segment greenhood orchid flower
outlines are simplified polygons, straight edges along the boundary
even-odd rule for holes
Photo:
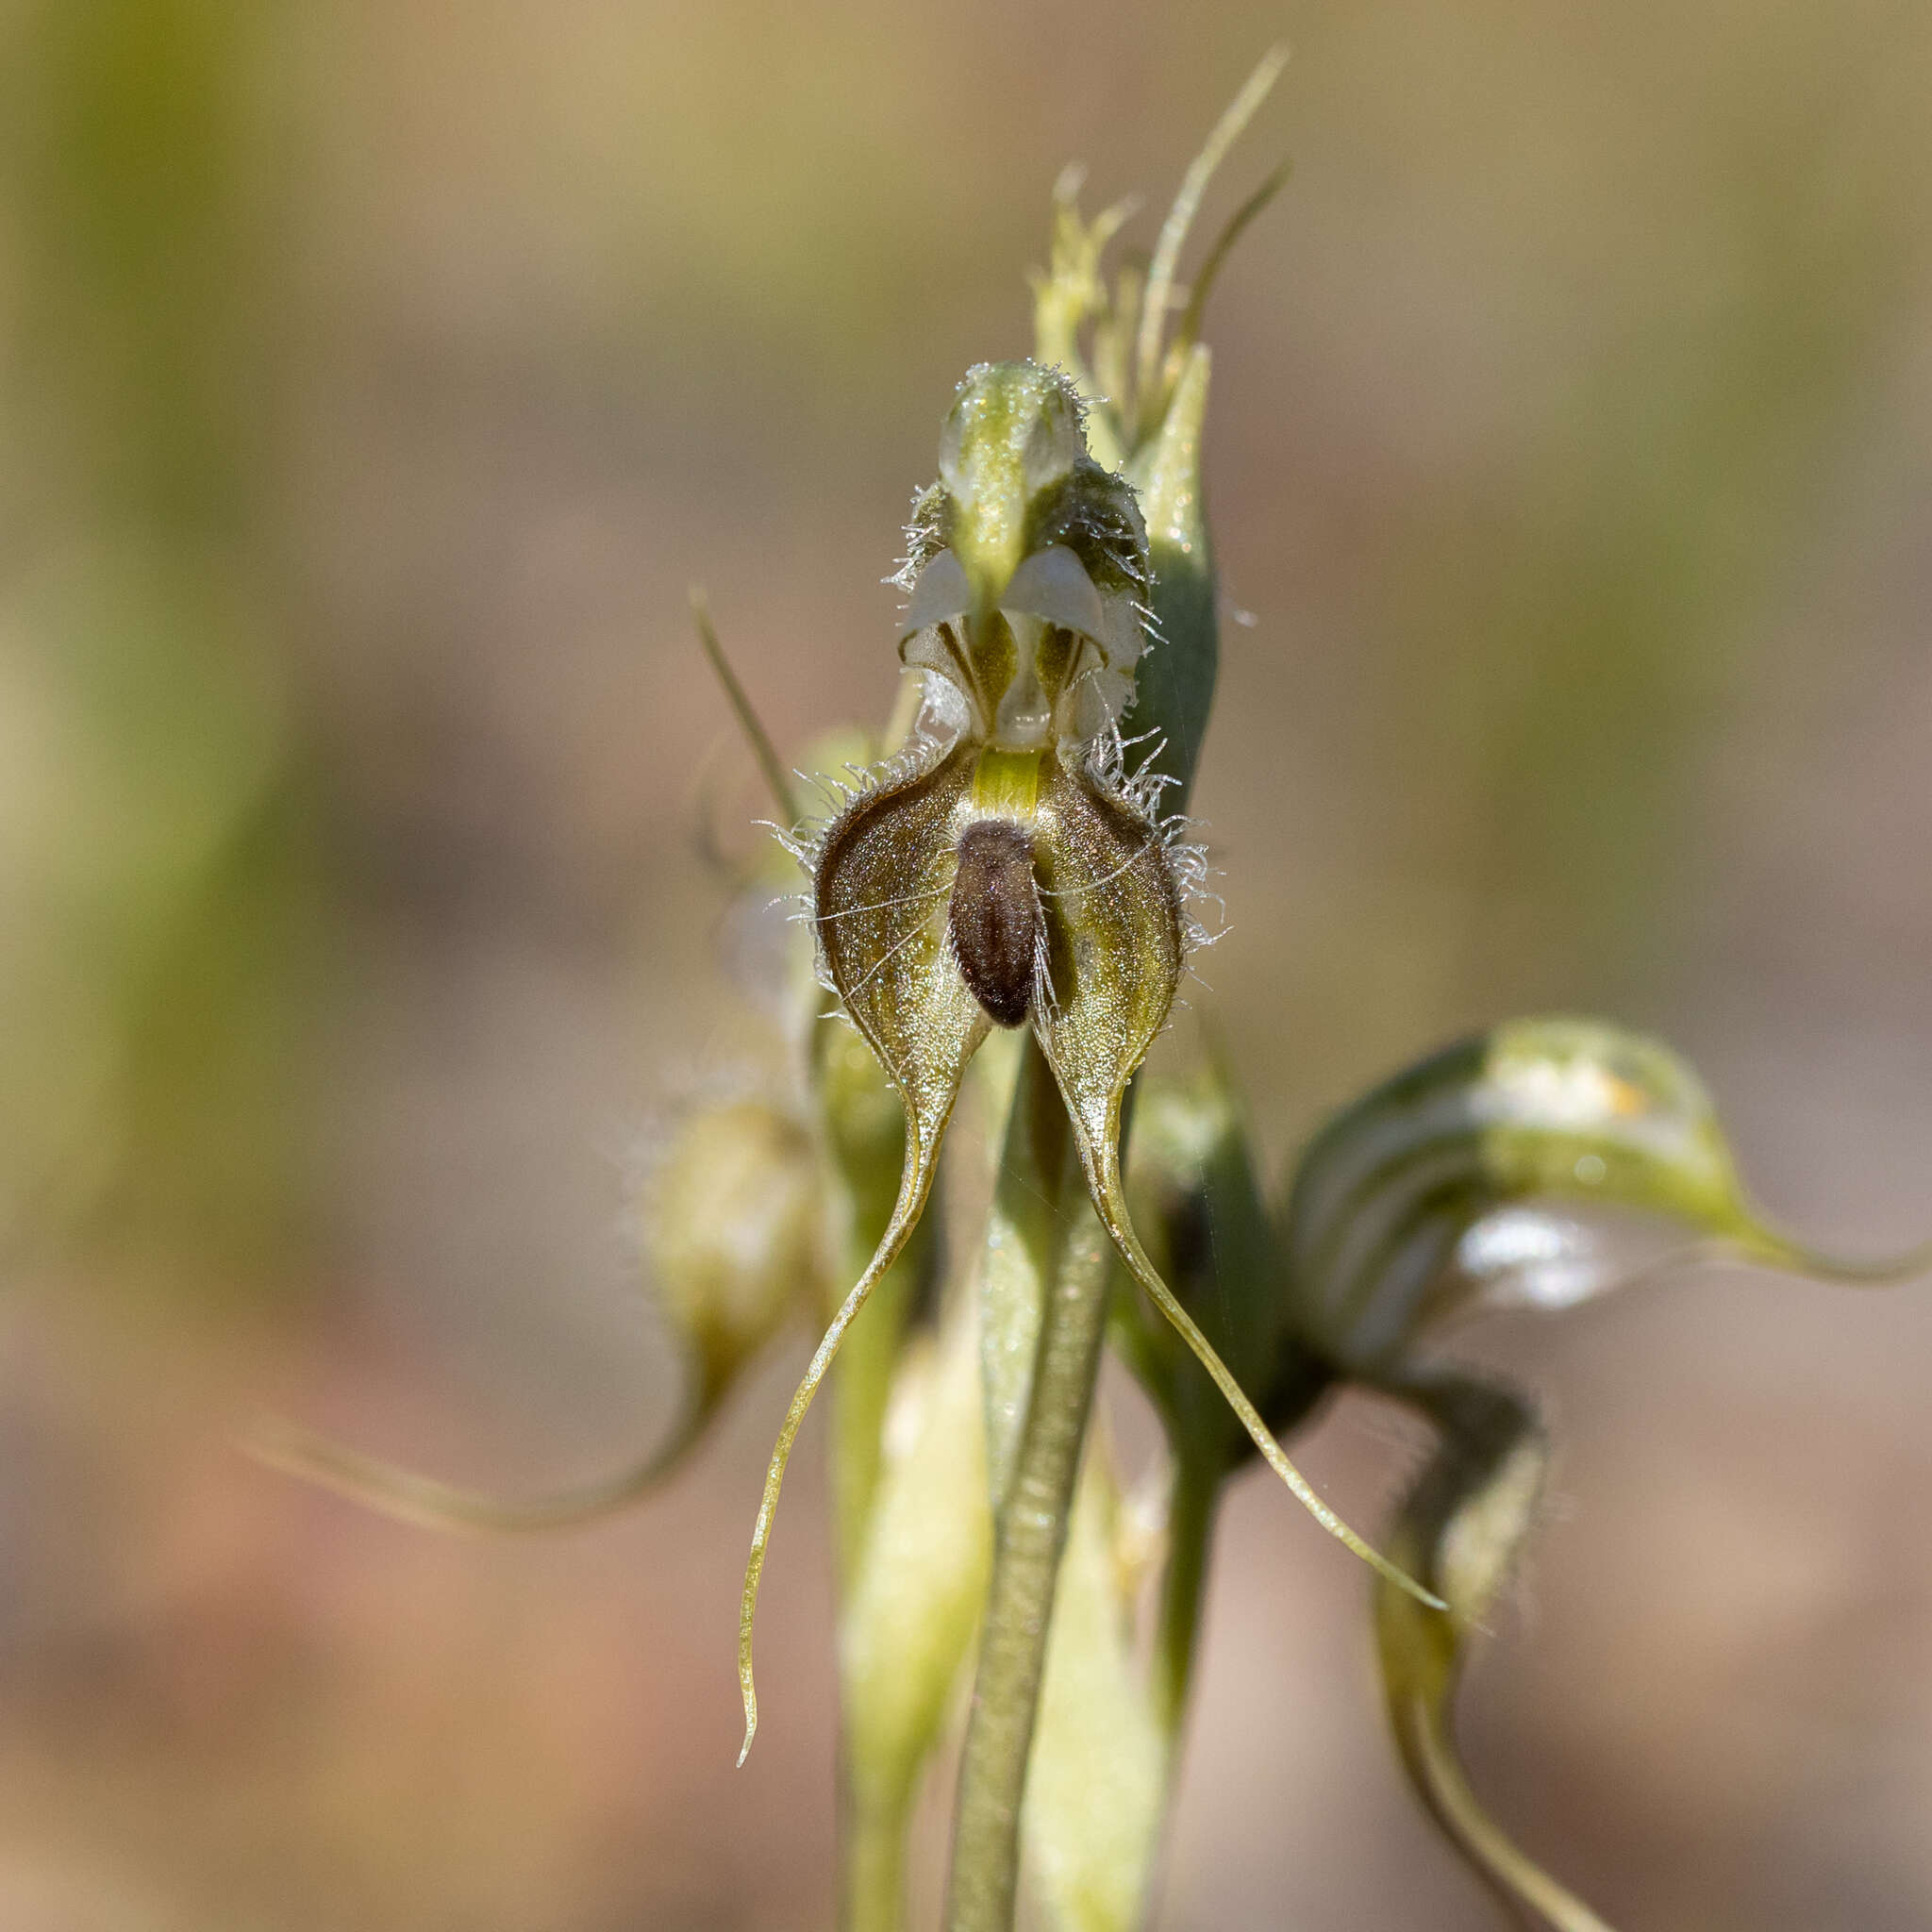
[[[1042,1932],[1131,1932],[1141,1923],[1176,1765],[1219,1499],[1257,1453],[1328,1530],[1374,1566],[1374,1642],[1398,1752],[1420,1798],[1459,1853],[1506,1905],[1562,1932],[1607,1932],[1593,1911],[1529,1860],[1485,1811],[1458,1758],[1452,1717],[1463,1660],[1537,1519],[1551,1450],[1534,1404],[1437,1354],[1455,1318],[1497,1307],[1554,1310],[1715,1254],[1827,1279],[1886,1281],[1921,1271],[1932,1253],[1868,1266],[1827,1261],[1773,1229],[1748,1200],[1704,1087],[1670,1049],[1596,1021],[1521,1020],[1437,1053],[1372,1090],[1313,1138],[1272,1212],[1231,1071],[1211,1053],[1183,1073],[1143,1071],[1194,945],[1207,867],[1184,816],[1216,684],[1218,595],[1201,478],[1211,355],[1199,337],[1205,300],[1234,240],[1285,178],[1278,169],[1235,210],[1185,290],[1180,257],[1212,173],[1282,71],[1283,49],[1259,64],[1189,170],[1144,267],[1105,267],[1125,204],[1086,220],[1072,170],[1056,190],[1049,266],[1034,279],[1035,359],[976,365],[959,384],[941,431],[937,479],[913,500],[895,646],[908,675],[891,728],[807,754],[809,770],[858,771],[822,824],[799,825],[795,789],[698,606],[698,630],[785,824],[779,841],[809,882],[783,975],[791,1077],[687,1112],[661,1154],[644,1245],[662,1311],[690,1365],[690,1402],[667,1442],[601,1484],[530,1503],[473,1495],[278,1424],[256,1440],[266,1458],[410,1520],[494,1529],[581,1521],[638,1496],[675,1466],[756,1351],[802,1310],[827,1324],[776,1435],[743,1581],[737,1656],[748,1751],[758,1724],[751,1637],[786,1462],[815,1392],[839,1357],[832,1460],[840,1604],[841,1932],[902,1932],[908,1824],[976,1650],[948,1883],[948,1932],[1011,1932],[1024,1886]],[[1418,1410],[1438,1442],[1377,1555],[1316,1497],[1277,1441],[1350,1384]],[[948,1266],[930,1213],[952,1116],[970,1079],[991,1192],[974,1256]],[[1141,1382],[1160,1422],[1167,1456],[1129,1494],[1093,1406],[1104,1340]],[[768,899],[785,858],[771,846],[739,882]]]
[[[1167,1020],[1191,937],[1186,907],[1203,859],[1159,810],[1160,776],[1129,772],[1119,726],[1147,635],[1150,568],[1146,532],[1132,487],[1088,454],[1078,394],[1065,375],[1025,362],[976,366],[961,382],[940,441],[940,481],[915,499],[900,658],[924,675],[924,702],[910,743],[795,853],[811,876],[809,912],[823,979],[876,1056],[906,1110],[905,1161],[897,1203],[875,1253],[826,1330],[779,1432],[756,1527],[741,1608],[740,1667],[748,1748],[758,1722],[750,1645],[758,1590],[784,1470],[800,1423],[845,1333],[921,1217],[967,1064],[994,1027],[1028,1027],[1058,1084],[1094,1208],[1127,1269],[1200,1360],[1265,1458],[1324,1525],[1405,1590],[1417,1587],[1362,1541],[1316,1496],[1143,1250],[1124,1203],[1120,1157],[1123,1107],[1129,1083]]]

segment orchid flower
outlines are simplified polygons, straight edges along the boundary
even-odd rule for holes
[[[1482,1807],[1457,1753],[1452,1708],[1464,1658],[1537,1519],[1551,1448],[1534,1404],[1438,1353],[1456,1318],[1503,1307],[1553,1311],[1716,1256],[1834,1281],[1897,1281],[1932,1263],[1932,1250],[1874,1265],[1830,1261],[1774,1230],[1744,1194],[1707,1094],[1672,1050],[1598,1021],[1519,1021],[1426,1058],[1343,1110],[1311,1141],[1271,1212],[1234,1077],[1211,1053],[1179,1074],[1142,1071],[1202,934],[1207,859],[1186,815],[1219,664],[1218,590],[1202,483],[1211,353],[1199,338],[1207,297],[1236,239],[1285,179],[1278,168],[1233,211],[1185,290],[1180,260],[1212,175],[1283,70],[1279,48],[1259,63],[1190,168],[1143,268],[1107,268],[1128,203],[1083,218],[1074,171],[1056,188],[1049,266],[1034,279],[1035,358],[969,369],[942,421],[936,480],[913,498],[895,636],[904,699],[882,738],[814,748],[797,783],[835,788],[815,824],[698,604],[698,631],[780,814],[779,846],[741,871],[761,901],[794,862],[808,881],[782,989],[789,1076],[686,1109],[655,1163],[643,1245],[661,1307],[690,1363],[688,1403],[663,1444],[600,1484],[528,1503],[471,1494],[279,1424],[255,1441],[265,1458],[411,1520],[494,1529],[578,1522],[640,1495],[675,1467],[758,1351],[806,1308],[824,1328],[772,1451],[741,1596],[737,1659],[748,1752],[758,1720],[751,1652],[758,1594],[787,1462],[813,1396],[838,1357],[832,1460],[840,1607],[841,1932],[899,1932],[913,1803],[977,1654],[962,1741],[945,1921],[950,1932],[1011,1932],[1024,1871],[1044,1932],[1131,1932],[1141,1921],[1174,1781],[1219,1499],[1257,1455],[1329,1531],[1374,1566],[1374,1642],[1402,1765],[1452,1845],[1507,1906],[1562,1932],[1607,1932],[1600,1918],[1521,1851]],[[1438,1442],[1378,1554],[1316,1497],[1279,1442],[1347,1385],[1393,1398],[1424,1417]],[[944,1267],[930,1211],[958,1102],[970,1084],[992,1174],[981,1244],[963,1266]],[[1132,1493],[1120,1479],[1093,1396],[1105,1341],[1141,1380],[1163,1426],[1166,1457]]]

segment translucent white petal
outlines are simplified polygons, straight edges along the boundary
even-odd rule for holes
[[[901,625],[901,639],[940,623],[961,616],[971,608],[973,597],[965,571],[955,552],[945,548],[933,557],[921,572]]]
[[[1106,644],[1107,616],[1100,595],[1075,553],[1062,545],[1054,545],[1030,553],[1020,564],[998,601],[1007,613],[1035,616]]]

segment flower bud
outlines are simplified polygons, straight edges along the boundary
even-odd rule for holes
[[[737,1371],[801,1303],[816,1303],[824,1279],[821,1173],[813,1146],[804,1128],[783,1111],[761,1101],[738,1100],[694,1111],[684,1120],[651,1182],[646,1253],[666,1315],[695,1357],[704,1405],[715,1403]]]

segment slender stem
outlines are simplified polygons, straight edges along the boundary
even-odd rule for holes
[[[1163,1574],[1153,1660],[1152,1692],[1157,1721],[1166,1740],[1170,1780],[1185,1717],[1204,1602],[1209,1553],[1220,1483],[1202,1457],[1183,1452],[1175,1468],[1174,1493],[1170,1506],[1168,1560]]]
[[[978,1282],[982,1385],[985,1400],[988,1475],[991,1504],[995,1519],[1003,1512],[1010,1490],[1038,1361],[1042,1313],[1066,1240],[1068,1193],[1082,1187],[1066,1108],[1036,1040],[1026,1037],[1014,1078]]]
[[[994,1558],[974,1697],[962,1757],[945,1924],[949,1932],[1011,1932],[1018,1890],[1021,1804],[1043,1672],[1055,1590],[1099,1366],[1112,1256],[1108,1239],[1091,1210],[1083,1208],[1069,1225],[1042,1317],[1032,1391],[1009,1489],[997,1523]]]
[[[907,1818],[902,1810],[865,1806],[854,1797],[850,1776],[842,1776],[839,1917],[840,1932],[901,1932],[904,1917]]]

